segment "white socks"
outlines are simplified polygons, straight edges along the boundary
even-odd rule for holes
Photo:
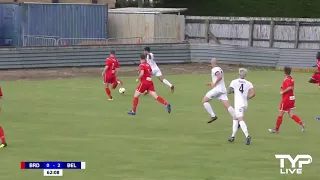
[[[243,121],[239,121],[240,126],[242,130],[246,137],[250,136],[249,135],[247,128],[247,127],[246,123],[242,120]]]
[[[163,78],[163,83],[170,87],[172,87],[172,85],[168,80],[164,79]]]
[[[237,116],[236,115],[234,108],[230,106],[228,109],[229,114],[233,117]]]
[[[210,103],[206,102],[202,105],[204,105],[204,107],[210,115],[211,117],[215,117],[216,116],[214,112],[213,111],[212,107],[211,107]]]
[[[236,134],[238,129],[239,121],[237,120],[233,120],[232,133],[231,137],[235,137]]]

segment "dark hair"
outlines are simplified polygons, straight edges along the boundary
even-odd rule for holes
[[[115,51],[114,50],[110,50],[110,54],[115,55]]]
[[[145,47],[144,50],[148,52],[150,52],[151,48],[150,50],[150,47]]]
[[[316,56],[317,59],[320,59],[320,52],[318,52]]]
[[[284,72],[286,75],[290,75],[292,70],[291,67],[287,66],[284,67]]]
[[[141,60],[145,60],[146,59],[146,55],[145,54],[141,54],[140,57]]]

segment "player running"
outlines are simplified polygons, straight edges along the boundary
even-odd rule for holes
[[[310,79],[309,82],[310,83],[318,84],[320,89],[320,52],[318,52],[316,56],[317,60],[316,65],[313,67],[317,67],[317,70]]]
[[[302,127],[302,132],[306,131],[305,130],[305,125],[297,115],[295,115],[293,110],[295,107],[294,85],[294,80],[291,75],[291,68],[287,66],[283,68],[285,69],[284,70],[285,78],[282,84],[280,94],[282,95],[282,99],[280,105],[280,107],[275,129],[270,129],[268,130],[272,133],[278,133],[279,130],[282,122],[284,113],[287,112],[292,119]]]
[[[173,93],[175,88],[173,84],[171,84],[168,80],[164,79],[163,75],[162,75],[161,71],[157,65],[154,59],[154,54],[150,52],[150,47],[145,47],[144,50],[144,54],[146,55],[147,59],[146,59],[148,64],[151,66],[152,70],[152,75],[156,76],[159,80],[165,84],[170,87],[172,93]]]
[[[251,137],[249,135],[247,126],[244,120],[244,114],[248,107],[248,100],[252,99],[255,95],[255,91],[253,86],[251,82],[250,82],[245,79],[247,71],[246,69],[240,67],[239,72],[239,78],[232,81],[229,88],[228,89],[228,94],[234,93],[234,99],[235,117],[233,120],[232,133],[231,137],[227,140],[230,142],[234,142],[235,138],[239,125],[245,135],[246,139],[246,145],[250,145],[251,141]]]
[[[213,88],[203,97],[202,102],[205,108],[211,117],[209,121],[206,123],[211,123],[219,118],[215,115],[215,114],[209,102],[212,98],[215,98],[221,101],[224,106],[228,111],[233,118],[235,115],[235,111],[230,105],[228,101],[227,92],[225,85],[224,78],[224,74],[223,70],[219,67],[217,66],[215,57],[211,61],[212,71],[211,69],[212,82],[207,84],[207,86],[209,86]]]
[[[4,130],[3,129],[1,125],[0,128],[0,137],[1,141],[0,148],[3,148],[7,146],[7,144],[5,138]],[[2,99],[3,95],[1,87],[0,90],[0,99]]]
[[[146,56],[147,55],[144,54],[140,55],[140,60],[141,64],[139,66],[139,75],[138,80],[139,78],[140,83],[137,88],[135,92],[133,102],[133,106],[132,110],[127,113],[130,115],[136,115],[136,111],[138,104],[140,95],[146,91],[148,91],[151,96],[155,99],[162,104],[166,106],[168,113],[172,112],[171,111],[171,105],[166,102],[162,97],[158,96],[155,90],[153,82],[151,78],[151,75],[152,71],[151,67],[146,61]]]
[[[119,64],[119,63],[115,56],[115,52],[116,51],[112,50],[110,52],[110,57],[106,58],[106,61],[104,69],[102,73],[103,81],[104,81],[106,94],[108,95],[109,99],[109,100],[113,100],[109,86],[111,83],[112,85],[112,89],[114,89],[116,88],[118,84],[123,84],[121,80],[117,79],[117,77],[116,77],[120,67]]]

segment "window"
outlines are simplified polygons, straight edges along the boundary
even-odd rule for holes
[[[98,4],[98,0],[92,0],[90,1],[94,4]]]

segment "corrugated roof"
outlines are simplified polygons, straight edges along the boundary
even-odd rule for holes
[[[179,13],[187,10],[187,8],[137,8],[130,7],[126,8],[121,8],[113,9],[109,9],[109,13],[132,14],[156,14],[173,13]]]

